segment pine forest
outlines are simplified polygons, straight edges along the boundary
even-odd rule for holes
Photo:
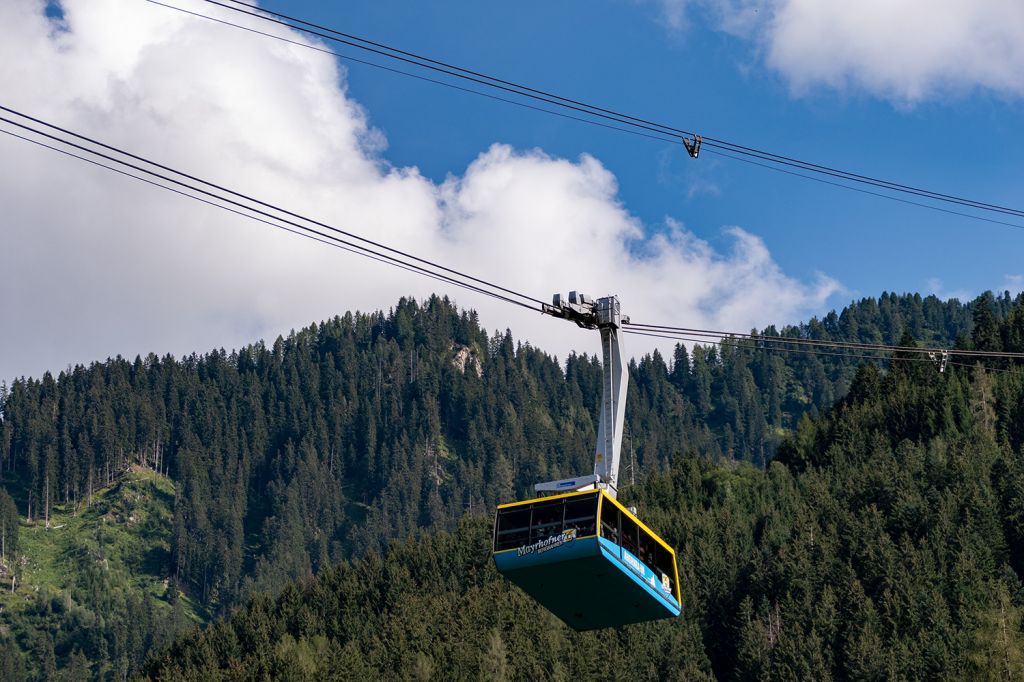
[[[266,343],[181,357],[116,358],[3,385],[0,394],[0,680],[519,679],[782,680],[1024,680],[1024,370],[1010,359],[940,366],[917,355],[773,352],[757,340],[772,337],[1024,352],[1024,296],[986,294],[968,303],[885,293],[797,326],[761,329],[753,336],[636,357],[629,366],[622,495],[678,552],[684,611],[679,618],[586,633],[574,632],[499,575],[490,556],[494,506],[532,496],[532,484],[591,469],[602,383],[599,359],[583,354],[559,359],[516,340],[511,330],[489,332],[449,298],[403,299],[387,312],[345,314]]]

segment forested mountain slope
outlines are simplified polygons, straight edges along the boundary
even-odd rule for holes
[[[436,533],[325,571],[315,578],[289,587],[277,599],[262,595],[229,619],[183,639],[151,660],[146,670],[151,679],[496,679],[733,679],[744,680],[915,679],[1024,680],[1024,369],[951,367],[941,374],[929,365],[896,358],[887,372],[869,364],[859,368],[847,398],[818,417],[804,419],[767,469],[682,456],[625,494],[645,519],[679,550],[685,611],[680,619],[581,634],[568,629],[497,574],[489,557],[489,517],[468,517],[454,534]],[[1018,304],[1006,324],[979,325],[973,343],[1024,352],[1024,305]]]
[[[20,525],[0,512],[0,586],[0,680],[39,679],[85,680],[93,677],[123,679],[152,648],[167,644],[175,633],[206,621],[202,609],[168,583],[175,488],[167,478],[136,465],[105,487],[96,489],[77,509],[68,504],[54,507],[48,522]]]
[[[96,491],[115,484],[132,465],[167,475],[174,490],[165,593],[149,595],[165,601],[182,592],[201,614],[224,614],[250,596],[278,590],[292,579],[307,578],[334,562],[377,551],[424,528],[453,530],[464,515],[486,512],[496,503],[523,495],[534,482],[590,470],[601,375],[595,358],[574,355],[562,362],[526,345],[516,344],[510,332],[487,335],[474,316],[437,297],[421,303],[404,299],[389,313],[348,314],[265,344],[180,358],[114,359],[39,379],[21,379],[0,391],[0,519],[21,517],[21,524],[44,525],[55,512],[75,514]],[[739,341],[716,348],[678,349],[668,361],[656,353],[634,361],[627,414],[628,443],[635,449],[640,478],[663,473],[683,457],[764,464],[802,416],[824,410],[847,391],[860,360],[836,356],[768,353]],[[780,333],[786,336],[893,343],[908,335],[932,343],[1010,343],[1014,326],[998,324],[1020,308],[1020,298],[985,296],[968,305],[912,295],[883,295]],[[76,645],[91,662],[107,654],[119,616],[96,620],[82,640],[56,651],[58,665],[66,665]],[[23,602],[34,609],[37,584],[19,582]],[[93,610],[97,597],[81,594],[70,600]],[[18,561],[9,561],[4,570],[18,573]],[[0,613],[0,625],[13,622],[10,613]],[[18,647],[35,638],[17,637]]]

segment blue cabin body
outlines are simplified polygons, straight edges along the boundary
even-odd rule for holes
[[[619,503],[600,489],[552,496],[498,506],[494,534],[494,559],[498,570],[542,605],[576,630],[590,630],[678,616],[681,608],[675,551]]]

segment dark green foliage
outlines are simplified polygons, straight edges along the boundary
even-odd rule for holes
[[[15,658],[10,672],[0,674],[0,679],[57,679],[78,680],[113,677],[123,679],[117,672],[133,670],[149,651],[168,642],[175,633],[193,625],[181,604],[171,604],[170,592],[161,586],[170,568],[170,539],[173,490],[167,480],[152,472],[137,469],[97,495],[74,514],[55,507],[54,523],[49,529],[40,524],[24,528],[17,562],[11,564],[18,577],[18,591],[11,592],[9,579],[0,590],[0,641],[25,653]]]
[[[19,519],[16,506],[13,499],[4,490],[0,489],[0,577],[5,576],[8,566],[8,560],[12,563],[17,555]],[[13,566],[9,569],[13,571]]]
[[[685,610],[682,619],[585,634],[573,633],[496,574],[489,559],[489,518],[467,518],[454,535],[434,533],[323,572],[315,579],[291,586],[276,599],[261,597],[229,619],[184,639],[152,658],[145,672],[153,679],[251,679],[297,669],[329,679],[393,678],[398,679],[704,679],[1020,679],[1024,674],[1024,594],[1020,556],[1024,495],[1024,444],[1005,423],[1024,403],[1024,369],[996,372],[954,365],[941,374],[928,365],[897,358],[888,372],[862,366],[846,399],[820,416],[805,419],[766,469],[678,456],[623,497],[679,551]]]
[[[385,558],[373,554],[354,563],[324,570],[312,581],[290,586],[276,599],[261,597],[226,621],[214,624],[200,637],[182,640],[153,659],[147,672],[155,679],[252,679],[302,671],[305,679],[566,679],[573,675],[591,679],[708,679],[711,668],[702,651],[699,629],[684,620],[659,626],[646,625],[615,632],[578,634],[570,631],[496,574],[489,556],[490,527],[488,518],[467,518],[454,534],[438,533],[394,546]]]
[[[472,312],[460,312],[444,298],[421,303],[404,299],[390,313],[348,314],[264,344],[199,356],[113,360],[0,387],[0,481],[30,524],[46,523],[55,506],[76,510],[133,464],[166,473],[176,489],[164,599],[173,605],[182,597],[217,617],[251,597],[266,598],[297,579],[306,580],[341,561],[382,554],[393,540],[411,537],[426,529],[454,529],[466,512],[473,516],[526,493],[534,482],[590,470],[601,375],[596,358],[572,355],[563,364],[504,333],[486,334]],[[688,639],[665,641],[676,664],[622,658],[621,667],[661,676],[716,670],[734,658],[741,669],[811,678],[838,664],[839,650],[864,648],[887,632],[872,591],[857,608],[872,625],[828,656],[807,658],[797,642],[763,630],[786,657],[768,660],[752,646],[733,646],[736,631],[749,631],[751,639],[787,605],[779,598],[738,592],[753,570],[745,566],[766,528],[728,525],[731,518],[751,518],[750,504],[798,510],[795,500],[772,497],[753,468],[689,470],[685,492],[672,492],[681,462],[693,454],[707,461],[743,461],[765,467],[788,432],[797,431],[781,452],[791,471],[813,476],[841,450],[840,471],[865,465],[873,456],[905,439],[931,453],[931,442],[951,433],[983,433],[996,449],[1021,442],[1024,426],[1019,374],[994,379],[961,368],[940,377],[930,364],[898,360],[889,372],[847,356],[763,353],[755,342],[737,341],[715,348],[676,349],[668,364],[658,352],[631,362],[626,458],[635,453],[637,479],[675,499],[703,500],[694,509],[714,516],[700,560],[710,564],[703,621],[687,621]],[[894,343],[907,335],[928,343],[997,344],[1010,350],[1024,343],[1024,307],[1004,295],[967,304],[885,294],[798,327],[784,328],[781,336]],[[75,626],[103,645],[56,644],[57,666],[77,666],[85,656],[94,674],[133,668],[146,648],[177,627],[160,618],[145,621],[145,603],[111,604],[109,618]],[[299,631],[273,640],[279,668],[307,672],[321,660],[342,661],[353,671],[368,664],[363,651],[327,632],[322,641]],[[985,527],[1015,571],[1024,559],[1020,479],[1010,476],[984,500],[983,510],[1005,513]],[[510,626],[485,621],[473,645],[496,653],[479,675],[522,677],[513,659],[524,650]],[[423,648],[387,669],[417,676],[448,669],[452,659]],[[586,672],[589,659],[559,640],[566,662],[544,669]],[[847,605],[836,586],[832,598],[819,604],[828,623],[843,618]],[[905,527],[920,525],[920,501],[913,497],[899,513]],[[659,502],[650,511],[682,533],[686,525]],[[823,626],[806,635],[827,648],[837,635]],[[849,393],[842,406],[822,419],[810,419]],[[774,541],[781,544],[786,524],[775,520]],[[760,491],[754,499],[736,496],[736,487]],[[30,655],[32,672],[49,659]],[[22,636],[18,645],[31,654],[35,645]],[[918,407],[942,399],[941,410]],[[692,540],[677,533],[679,547]],[[997,457],[991,467],[1011,465]]]
[[[1019,480],[1022,467],[1010,448],[974,442],[975,426],[910,441],[887,427],[899,398],[880,404],[881,424],[861,406],[841,410],[844,419],[863,427],[863,441],[829,442],[827,458],[805,456],[818,463],[799,474],[776,462],[764,472],[745,465],[725,467],[692,459],[678,460],[666,474],[653,475],[629,497],[648,521],[679,549],[685,605],[682,619],[587,634],[573,633],[496,574],[489,559],[489,518],[468,519],[454,536],[439,533],[395,547],[383,559],[376,555],[326,571],[312,581],[291,587],[275,601],[262,597],[235,616],[177,644],[152,660],[147,672],[155,679],[250,679],[294,666],[295,650],[321,652],[302,670],[331,679],[374,677],[414,679],[425,670],[443,671],[445,679],[478,679],[505,673],[500,679],[698,679],[712,674],[721,679],[1015,679],[1024,673],[1020,653],[1024,600],[1017,571],[1010,566],[1009,541],[1001,521],[1007,514],[992,485],[996,468],[1012,466]],[[861,410],[866,423],[848,413]]]

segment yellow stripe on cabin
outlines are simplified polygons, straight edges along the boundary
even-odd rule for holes
[[[673,548],[663,540],[652,530],[641,521],[622,504],[603,491],[601,491],[602,495],[608,500],[618,507],[621,512],[639,525],[644,531],[664,548],[670,552],[674,563],[676,562],[676,554]]]
[[[523,501],[507,503],[498,505],[497,509],[502,510],[519,506],[523,506],[540,502],[544,502],[566,498],[577,496],[590,495],[594,495],[600,491],[594,490],[585,490],[583,491],[575,491],[548,496],[545,496]]]
[[[499,511],[516,507],[578,496],[591,495],[598,493],[604,498],[610,500],[624,514],[635,522],[651,537],[664,548],[670,552],[674,563],[676,562],[676,554],[674,549],[659,536],[618,501],[609,495],[603,490],[584,490],[534,498],[523,501],[502,504],[497,507]],[[600,520],[600,507],[597,514]]]

